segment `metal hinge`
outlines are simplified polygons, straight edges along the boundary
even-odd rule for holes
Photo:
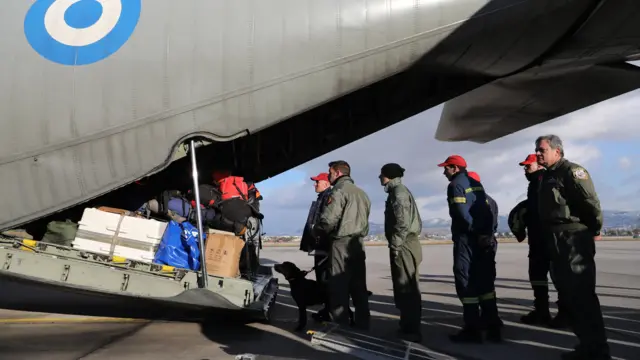
[[[66,264],[65,263],[61,277],[61,281],[64,282],[66,282],[68,278],[70,271],[70,265]]]
[[[123,281],[121,287],[121,291],[126,291],[128,287],[130,276],[129,274],[123,274]]]
[[[10,267],[12,260],[13,254],[7,252],[6,257],[3,267],[4,270],[8,270]]]

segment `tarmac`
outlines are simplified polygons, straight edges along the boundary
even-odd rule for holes
[[[258,323],[243,325],[230,323],[221,318],[219,323],[206,325],[184,323],[85,317],[0,310],[0,359],[60,360],[153,359],[215,360],[220,359],[327,359],[338,360],[355,358],[349,355],[331,352],[312,345],[308,333],[294,331],[298,312],[288,293],[287,281],[280,277],[281,284],[274,322],[269,325]],[[452,245],[423,246],[423,262],[421,268],[421,289],[423,296],[423,343],[418,346],[428,351],[430,359],[495,360],[518,360],[559,359],[562,352],[570,350],[576,343],[576,337],[570,332],[520,324],[519,318],[530,310],[532,294],[527,277],[527,244],[504,243],[499,246],[497,262],[498,279],[496,283],[501,317],[505,323],[503,344],[462,345],[449,343],[447,335],[458,330],[462,324],[460,303],[455,294],[452,273]],[[640,258],[640,241],[604,241],[597,244],[598,290],[607,328],[612,353],[616,359],[640,360],[640,268],[636,267]],[[374,342],[393,341],[398,319],[393,300],[387,249],[383,247],[367,247],[367,286],[374,294],[370,299],[373,321],[369,335]],[[313,258],[292,247],[269,247],[262,250],[262,261],[266,265],[290,260],[303,269],[311,269]],[[308,330],[323,329],[309,318]],[[551,301],[556,301],[556,294],[551,285]]]

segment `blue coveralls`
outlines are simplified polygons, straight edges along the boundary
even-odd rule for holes
[[[452,219],[451,229],[454,245],[454,264],[453,269],[457,294],[463,305],[463,314],[466,330],[477,331],[484,325],[491,327],[499,325],[495,288],[495,257],[497,245],[494,235],[494,227],[497,223],[497,204],[495,211],[496,222],[488,198],[481,184],[475,180],[468,177],[467,172],[463,171],[455,175],[451,180],[447,190],[447,195],[450,215]],[[484,324],[481,324],[480,309],[482,307],[482,319]]]

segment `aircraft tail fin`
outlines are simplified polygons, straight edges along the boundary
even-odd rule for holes
[[[435,138],[442,141],[470,141],[478,143],[485,143],[538,124],[640,88],[640,68],[628,63],[591,65],[542,71],[538,68],[497,80],[473,90],[447,102],[444,107]]]

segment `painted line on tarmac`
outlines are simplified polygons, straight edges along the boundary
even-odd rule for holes
[[[83,323],[87,324],[108,323],[142,323],[147,322],[150,320],[140,319],[116,318],[106,318],[86,317],[66,318],[46,317],[36,318],[22,318],[4,319],[0,319],[0,325],[30,324],[70,324],[75,323],[79,324]]]

